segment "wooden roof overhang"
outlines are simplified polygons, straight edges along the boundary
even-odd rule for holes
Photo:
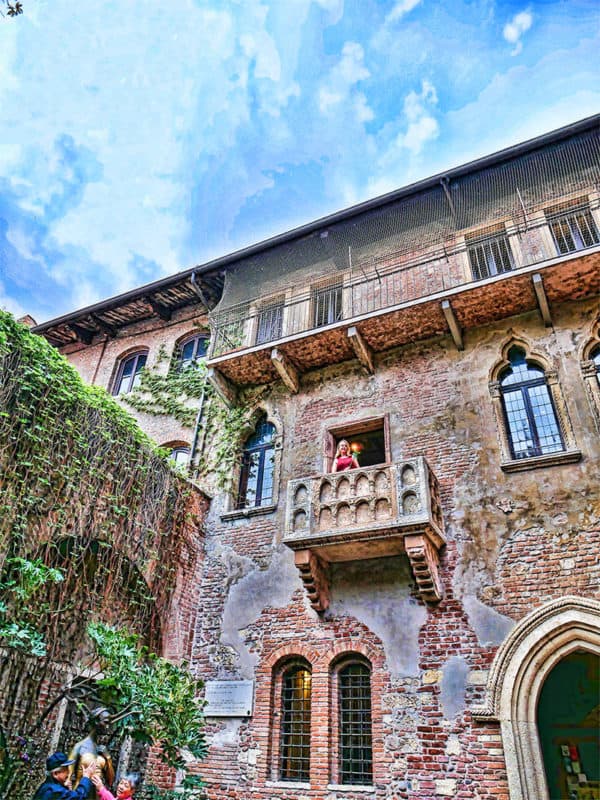
[[[84,308],[33,327],[32,331],[45,337],[52,344],[59,348],[76,342],[91,344],[95,336],[102,335],[115,336],[119,329],[152,318],[168,321],[176,310],[200,303],[207,311],[219,301],[223,288],[224,275],[222,270],[205,271],[199,268],[180,273]]]

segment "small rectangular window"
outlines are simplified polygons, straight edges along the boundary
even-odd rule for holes
[[[256,344],[261,344],[276,340],[280,338],[282,334],[283,324],[283,312],[284,306],[283,301],[276,301],[260,309],[257,316],[256,339]]]
[[[342,283],[336,282],[312,288],[312,296],[313,322],[314,327],[322,327],[339,321],[343,318],[342,307]]]
[[[332,471],[338,449],[341,442],[347,442],[349,450],[360,467],[368,467],[391,462],[391,457],[387,421],[387,417],[378,417],[338,426],[326,431],[324,445],[324,470],[327,474]]]
[[[474,280],[480,280],[510,271],[514,268],[514,262],[509,242],[506,234],[497,232],[487,235],[467,238],[467,250]]]
[[[584,249],[600,242],[598,230],[590,209],[584,206],[561,211],[547,212],[547,218],[556,248],[559,254],[565,254]]]

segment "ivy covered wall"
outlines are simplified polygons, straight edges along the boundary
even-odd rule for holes
[[[4,312],[0,312],[0,732],[13,736],[67,669],[74,670],[87,650],[86,624],[93,620],[125,626],[154,650],[179,658],[186,656],[185,645],[172,639],[174,626],[182,640],[188,641],[195,614],[187,583],[195,576],[201,561],[201,526],[209,500],[171,468],[164,454],[143,434],[133,419],[102,389],[87,386],[65,359],[41,337],[35,336]],[[22,602],[31,586],[33,568],[45,576],[30,602]],[[58,580],[47,579],[54,569],[61,572]]]

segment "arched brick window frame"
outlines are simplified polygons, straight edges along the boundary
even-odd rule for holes
[[[600,319],[593,324],[592,335],[586,343],[582,352],[581,367],[591,407],[599,431],[600,433]]]
[[[343,653],[330,664],[330,775],[332,784],[347,787],[350,792],[353,786],[372,786],[374,761],[373,756],[373,712],[372,665],[369,659],[361,653],[352,651]]]
[[[546,603],[530,613],[519,622],[497,652],[489,674],[484,703],[481,707],[473,709],[473,717],[482,722],[499,721],[506,762],[510,800],[550,800],[537,726],[536,711],[541,690],[547,676],[564,657],[580,649],[600,655],[600,602],[590,598],[567,596]]]
[[[313,670],[312,664],[305,656],[298,654],[289,654],[278,660],[271,670],[271,690],[268,771],[267,778],[272,781],[306,785],[310,783],[313,692],[312,680]]]
[[[110,392],[115,396],[129,393],[137,384],[141,370],[147,365],[147,360],[149,353],[149,348],[137,346],[121,353],[116,362],[110,384]]]
[[[492,400],[501,453],[501,469],[506,472],[515,472],[545,466],[575,462],[581,460],[581,451],[577,449],[571,424],[558,376],[558,370],[546,356],[532,349],[531,345],[524,339],[512,337],[503,345],[501,359],[495,364],[490,374],[489,389]],[[505,374],[511,367],[511,353],[515,347],[524,352],[526,363],[543,373],[544,383],[547,388],[563,445],[560,451],[518,458],[513,457],[511,436],[503,399],[502,381]]]

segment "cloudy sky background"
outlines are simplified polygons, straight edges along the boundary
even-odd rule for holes
[[[20,315],[30,312],[39,322],[191,266],[424,177],[600,111],[600,14],[597,0],[546,0],[528,3],[485,0],[179,0],[173,3],[141,0],[24,0],[25,16],[0,19],[0,306]]]

